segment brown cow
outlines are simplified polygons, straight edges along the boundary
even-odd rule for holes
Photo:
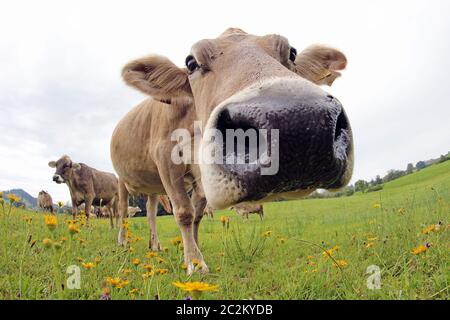
[[[75,218],[78,206],[84,203],[86,216],[89,220],[92,205],[97,206],[107,206],[117,212],[118,192],[118,180],[114,174],[100,171],[90,167],[82,163],[76,163],[71,160],[69,156],[63,155],[58,161],[50,161],[48,165],[52,168],[57,168],[52,180],[59,184],[66,183],[70,191],[72,204],[72,213]],[[112,217],[110,218],[111,227],[113,227]]]
[[[52,213],[53,213],[53,203],[52,198],[49,193],[43,190],[38,193],[37,206],[44,211],[48,210],[49,211]]]
[[[261,220],[262,220],[264,216],[263,207],[261,204],[255,204],[250,203],[246,204],[238,204],[229,209],[233,209],[236,213],[244,218],[248,219],[249,214],[254,214],[252,213],[258,214]]]
[[[119,122],[113,134],[110,148],[113,165],[119,177],[119,212],[122,220],[127,215],[128,194],[143,193],[149,195],[149,207],[153,208],[150,220],[154,222],[157,194],[167,194],[172,202],[175,217],[183,238],[184,256],[189,275],[195,269],[192,261],[200,261],[198,269],[209,271],[198,246],[198,229],[207,202],[214,209],[226,208],[240,202],[255,201],[261,202],[280,197],[302,197],[319,188],[336,190],[346,185],[351,177],[353,166],[353,146],[351,128],[342,106],[336,98],[319,88],[319,84],[331,84],[339,75],[338,71],[346,66],[346,58],[340,51],[324,46],[310,47],[298,54],[285,37],[277,35],[255,36],[238,29],[228,29],[216,39],[203,40],[195,43],[186,59],[186,68],[179,68],[165,57],[153,55],[132,61],[123,68],[122,75],[127,84],[151,96],[133,109]],[[246,157],[249,149],[239,154],[229,150],[214,162],[196,161],[195,156],[208,156],[208,150],[221,151],[226,146],[223,140],[210,138],[210,132],[226,133],[228,129],[247,131],[253,129],[261,132],[270,131],[270,139],[260,139],[260,158],[250,164],[228,163],[229,158]],[[187,132],[188,141],[172,135],[179,131]],[[125,244],[125,233],[122,227],[119,232],[119,244]],[[276,171],[266,174],[266,168],[276,167]],[[150,225],[152,234],[156,234],[156,225]]]
[[[208,205],[206,205],[204,211],[204,215],[205,213],[207,217],[208,215],[212,220],[214,217],[214,210]]]

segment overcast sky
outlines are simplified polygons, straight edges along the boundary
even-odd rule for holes
[[[228,27],[239,27],[250,33],[261,35],[272,33],[284,35],[299,50],[313,43],[325,43],[341,49],[348,57],[348,68],[329,90],[343,103],[354,131],[356,159],[353,181],[360,178],[369,179],[392,168],[405,169],[407,163],[438,156],[450,150],[450,40],[450,1],[279,1],[167,1],[15,1],[0,3],[0,189],[21,188],[36,196],[40,189],[48,190],[55,200],[67,201],[70,197],[66,185],[57,185],[51,181],[54,170],[47,166],[48,160],[55,160],[63,154],[69,154],[74,161],[82,162],[101,170],[112,171],[109,150],[110,136],[116,124],[126,112],[143,99],[143,95],[124,85],[120,77],[121,67],[131,59],[151,53],[166,55],[181,67],[193,43],[204,38],[215,38]]]

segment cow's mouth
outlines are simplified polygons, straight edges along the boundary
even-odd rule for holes
[[[235,99],[220,105],[206,127],[217,129],[224,136],[222,144],[214,140],[217,147],[222,149],[222,162],[209,165],[201,165],[202,173],[202,181],[208,201],[214,207],[226,207],[237,202],[261,200],[271,195],[287,193],[300,190],[313,190],[317,188],[337,189],[345,185],[351,177],[353,148],[351,130],[348,119],[339,101],[311,84],[289,79],[260,86],[258,92],[247,99]],[[248,138],[239,140],[229,134],[233,131],[247,132],[252,131],[256,132],[256,145]]]

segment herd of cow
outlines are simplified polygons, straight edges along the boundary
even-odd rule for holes
[[[199,226],[205,212],[212,215],[213,210],[233,207],[237,213],[248,217],[248,213],[255,212],[263,217],[262,202],[277,199],[304,197],[318,188],[337,190],[345,186],[351,178],[353,167],[353,139],[349,122],[341,103],[333,96],[321,89],[318,85],[331,85],[346,66],[347,60],[341,51],[322,45],[311,46],[298,53],[285,37],[278,35],[255,36],[236,28],[229,28],[216,39],[204,39],[193,45],[183,68],[179,68],[166,57],[153,55],[132,61],[123,68],[122,75],[125,83],[150,96],[124,116],[113,131],[110,148],[112,164],[117,175],[99,171],[84,164],[75,162],[67,155],[48,163],[55,171],[53,179],[56,183],[65,183],[69,187],[74,215],[82,203],[88,218],[93,211],[91,206],[99,208],[100,215],[109,215],[112,227],[114,216],[119,229],[118,243],[125,246],[126,240],[123,219],[130,215],[129,195],[144,195],[151,236],[149,246],[153,250],[161,249],[156,230],[156,215],[158,203],[162,203],[168,212],[172,209],[183,240],[185,262],[189,275],[195,270],[209,272],[199,247],[198,234]],[[258,160],[244,164],[228,162],[238,156],[238,152],[226,153],[215,163],[196,162],[193,158],[211,149],[228,152],[223,140],[206,138],[208,129],[223,135],[229,131],[250,130],[269,132],[271,136],[259,146]],[[42,208],[52,210],[50,196],[42,191],[39,202]],[[171,137],[176,130],[187,132],[190,140],[180,143]],[[278,164],[277,171],[271,174],[263,173],[264,169],[274,163]],[[249,148],[245,148],[239,156],[248,159]],[[194,140],[200,130],[200,142]],[[173,161],[174,154],[183,161]]]

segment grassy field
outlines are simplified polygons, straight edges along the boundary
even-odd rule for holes
[[[449,299],[450,199],[450,160],[386,184],[383,190],[366,194],[356,194],[350,197],[269,203],[264,206],[266,217],[262,222],[253,214],[247,222],[229,211],[216,212],[214,221],[204,217],[200,230],[201,249],[211,272],[207,275],[195,274],[189,278],[182,267],[182,249],[176,244],[179,233],[173,216],[158,217],[159,236],[165,249],[155,257],[148,255],[148,227],[145,218],[135,218],[128,220],[133,242],[127,250],[116,245],[116,230],[111,231],[107,220],[94,220],[88,225],[76,224],[81,232],[71,236],[68,227],[69,216],[59,215],[56,228],[52,231],[45,225],[43,214],[8,207],[0,208],[0,299],[100,299],[103,293],[115,299],[181,299],[191,295],[174,286],[172,282],[202,281],[219,287],[217,292],[207,292],[195,297],[201,299]],[[79,266],[81,271],[81,289],[68,289],[66,281],[71,275],[65,272],[70,265]],[[380,270],[381,289],[369,289],[366,283],[378,275],[367,273],[368,270]],[[118,287],[106,281],[107,277],[120,278]],[[440,230],[423,230],[441,222]],[[413,254],[413,249],[425,245],[424,252]],[[221,216],[230,217],[229,224],[221,222]],[[53,242],[47,246],[42,241],[47,238]],[[146,271],[145,267],[154,269],[143,277]]]

